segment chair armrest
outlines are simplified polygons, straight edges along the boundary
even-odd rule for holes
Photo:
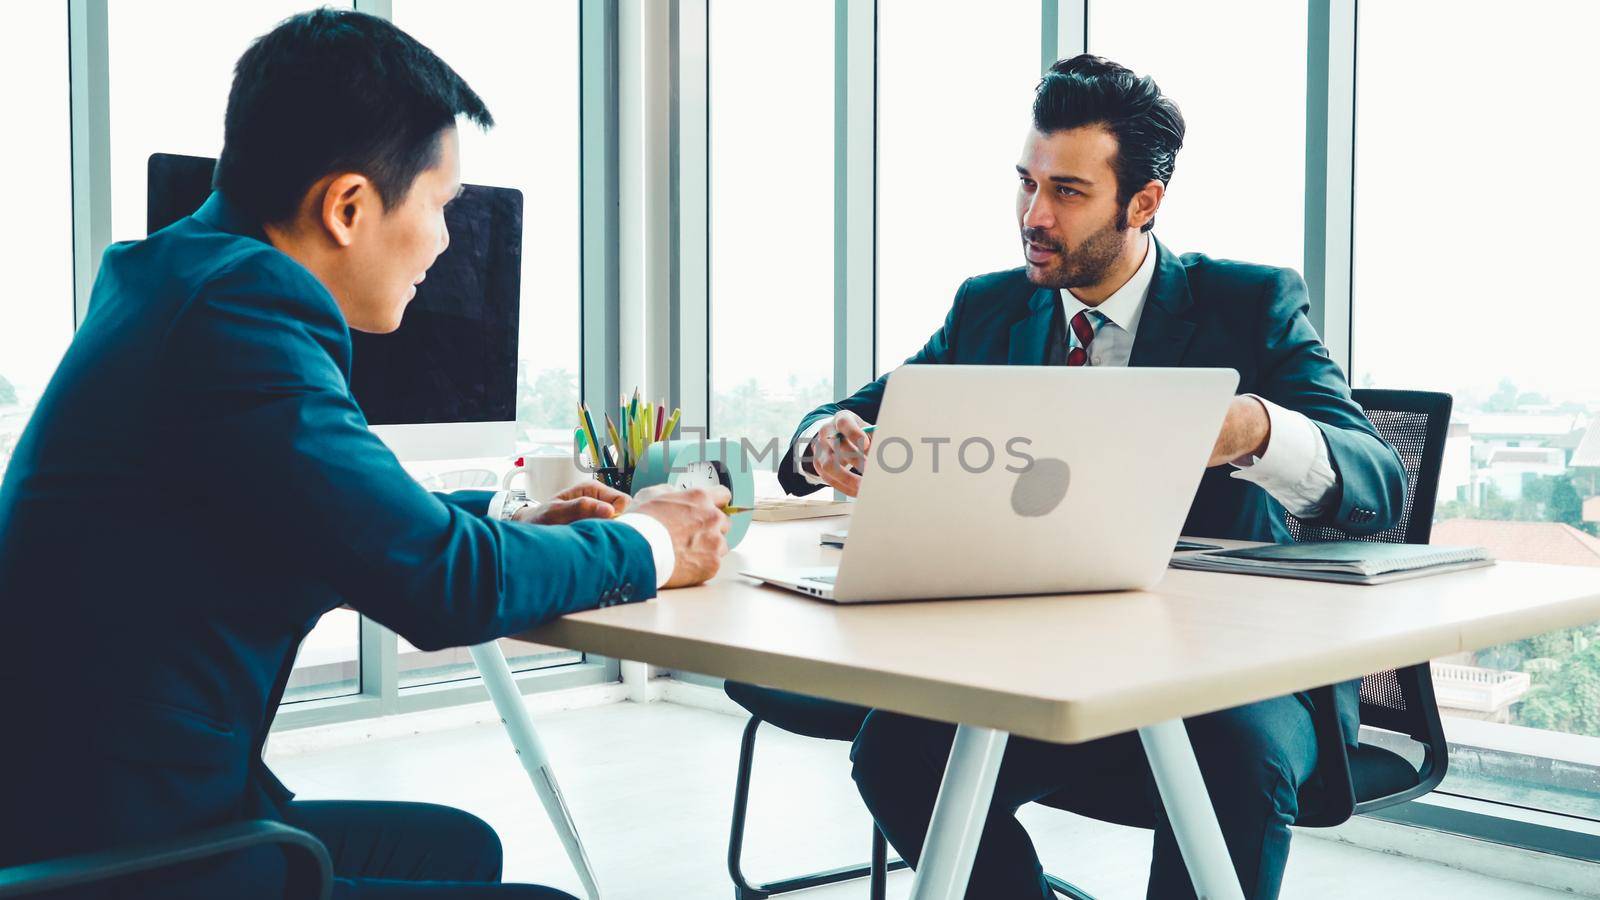
[[[251,819],[163,840],[29,863],[0,869],[0,899],[27,896],[95,882],[105,881],[275,843],[290,850],[290,885],[315,884],[315,891],[295,895],[329,900],[333,883],[331,861],[325,846],[311,834],[276,821]],[[295,857],[300,856],[300,866],[295,866]]]

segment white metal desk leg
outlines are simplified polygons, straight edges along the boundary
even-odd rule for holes
[[[1243,900],[1243,895],[1185,727],[1181,720],[1170,720],[1138,730],[1167,815],[1199,900]]]
[[[497,644],[492,642],[471,647],[471,654],[514,748],[538,795],[584,887],[589,900],[598,900],[599,893],[592,869],[541,742],[538,737],[503,653]]]
[[[991,804],[996,781],[1009,733],[961,724],[957,730],[911,889],[911,900],[961,900],[965,895],[977,848]]]

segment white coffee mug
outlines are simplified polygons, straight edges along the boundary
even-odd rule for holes
[[[580,469],[570,454],[555,455],[527,455],[517,457],[512,467],[501,480],[502,489],[509,490],[515,487],[519,475],[524,476],[522,489],[528,497],[537,500],[547,500],[564,490],[582,482],[592,476]]]

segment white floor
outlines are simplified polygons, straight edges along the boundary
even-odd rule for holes
[[[541,715],[536,719],[608,900],[664,900],[731,897],[725,866],[729,816],[742,718],[667,703],[619,704]],[[305,798],[405,799],[446,803],[465,808],[489,821],[504,839],[507,879],[546,883],[580,895],[580,886],[498,724],[485,724],[374,740],[330,749],[269,755],[274,770]],[[765,727],[759,740],[745,857],[747,872],[755,879],[779,878],[867,859],[870,822],[850,780],[846,745],[804,739]],[[1410,900],[1531,900],[1569,895],[1317,839],[1297,838],[1286,878],[1284,898],[1406,897]],[[1035,806],[1022,814],[1049,870],[1108,900],[1143,897],[1150,835]],[[817,900],[866,897],[865,881],[792,895]],[[890,878],[890,897],[905,897],[910,877],[902,872]]]

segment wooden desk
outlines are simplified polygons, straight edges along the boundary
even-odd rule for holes
[[[1008,734],[1069,744],[1138,729],[1199,897],[1241,897],[1181,719],[1192,716],[1600,619],[1600,569],[1514,563],[1379,586],[1361,586],[1173,570],[1150,591],[839,606],[762,585],[737,573],[753,567],[835,564],[839,551],[818,546],[820,533],[846,526],[845,519],[756,524],[713,582],[697,588],[665,592],[655,600],[570,615],[523,636],[543,643],[782,688],[960,725],[912,894],[913,898],[961,898]]]

